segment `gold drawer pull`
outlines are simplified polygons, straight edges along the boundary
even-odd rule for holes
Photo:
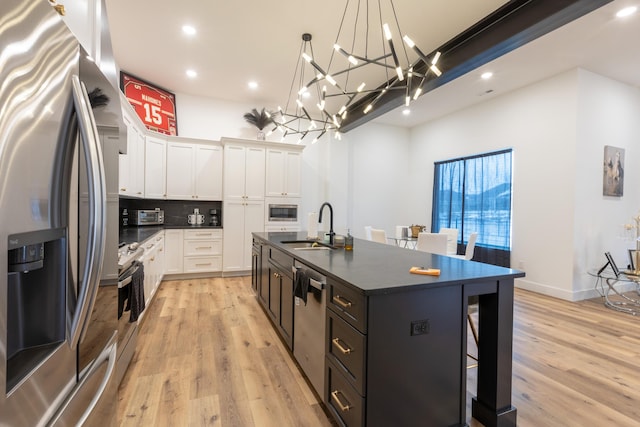
[[[342,297],[338,295],[334,295],[336,296],[333,296],[333,302],[339,305],[344,308],[348,308],[352,307],[352,303],[348,300],[347,300]]]
[[[208,247],[198,247],[194,248],[197,250],[205,250],[212,249],[212,247],[210,246],[206,246]]]
[[[338,339],[337,337],[332,340],[333,345],[334,345],[344,354],[348,354],[352,352],[352,349],[348,347],[344,347],[341,343],[339,337]]]
[[[339,393],[342,394],[340,391],[336,390],[331,393],[332,400],[337,404],[339,409],[344,412],[350,410],[352,406],[348,403],[344,405],[338,396]]]
[[[194,265],[199,266],[209,266],[213,264],[209,263],[197,263]]]

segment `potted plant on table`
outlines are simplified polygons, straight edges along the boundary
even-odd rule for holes
[[[244,114],[244,119],[249,123],[259,129],[258,130],[257,139],[260,140],[265,140],[265,135],[263,131],[262,131],[265,126],[272,122],[269,114],[263,107],[260,112],[255,108],[249,112]]]

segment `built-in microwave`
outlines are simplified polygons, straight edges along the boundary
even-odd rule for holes
[[[133,225],[159,225],[164,224],[164,211],[157,208],[153,210],[130,210],[129,218],[129,222]]]
[[[298,222],[298,214],[299,208],[297,204],[293,203],[271,203],[267,202],[267,222]]]

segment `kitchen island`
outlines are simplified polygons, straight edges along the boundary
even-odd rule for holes
[[[520,271],[356,239],[353,252],[342,249],[300,249],[290,242],[306,241],[306,233],[254,233],[253,285],[264,307],[272,289],[265,289],[266,282],[272,282],[266,271],[281,279],[299,263],[326,276],[326,318],[325,351],[325,380],[321,398],[338,423],[348,426],[387,426],[391,425],[422,426],[466,426],[466,319],[469,297],[477,296],[479,303],[478,393],[472,402],[472,416],[487,426],[516,426],[516,409],[511,404],[513,306],[514,279],[525,275]],[[283,289],[294,286],[295,276],[280,282],[278,309],[284,319],[290,319],[289,310],[294,310],[292,289]],[[290,332],[296,325],[280,322],[276,326],[290,348],[295,348]],[[427,276],[408,273],[412,266],[440,269],[440,276]]]

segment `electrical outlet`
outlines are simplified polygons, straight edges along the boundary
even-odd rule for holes
[[[425,320],[411,321],[411,331],[410,335],[412,336],[417,335],[421,335],[428,334],[430,331],[430,323],[428,319]]]

